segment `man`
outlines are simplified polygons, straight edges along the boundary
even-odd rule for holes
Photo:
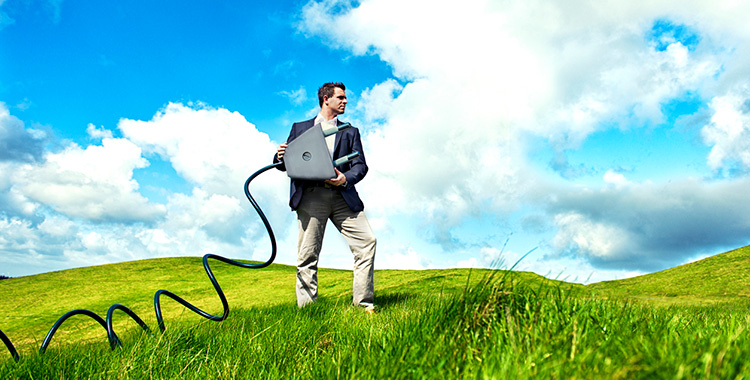
[[[360,153],[358,157],[336,169],[336,177],[323,181],[315,181],[291,180],[290,207],[297,212],[299,230],[296,291],[298,307],[302,307],[317,300],[318,293],[317,272],[319,255],[322,245],[326,224],[329,218],[347,241],[354,256],[353,285],[353,304],[364,308],[369,313],[374,313],[374,288],[373,275],[376,240],[364,212],[364,206],[355,188],[356,184],[363,179],[368,170],[358,128],[351,127],[326,138],[326,142],[334,160],[356,151]],[[281,143],[274,158],[274,162],[282,161],[288,143],[318,123],[333,125],[343,124],[337,117],[345,112],[347,101],[344,83],[326,83],[318,89],[320,112],[315,118],[293,124],[287,143]],[[282,164],[278,169],[286,170]]]

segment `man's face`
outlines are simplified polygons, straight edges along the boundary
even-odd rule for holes
[[[344,113],[347,102],[345,91],[340,88],[334,88],[334,92],[333,96],[324,100],[323,106],[329,108],[334,115],[339,115]]]

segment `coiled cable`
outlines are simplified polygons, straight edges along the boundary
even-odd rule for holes
[[[165,296],[171,298],[202,317],[214,321],[223,321],[228,317],[229,309],[227,300],[207,261],[212,259],[243,268],[257,269],[269,266],[275,260],[277,249],[275,237],[269,222],[260,207],[250,193],[249,186],[252,180],[265,171],[283,164],[283,162],[278,162],[267,166],[257,171],[250,176],[245,183],[244,190],[247,198],[260,217],[268,233],[271,243],[271,254],[268,260],[259,264],[248,264],[229,259],[215,254],[205,254],[202,260],[204,268],[222,303],[223,311],[222,315],[213,315],[198,308],[170,291],[162,289],[156,292],[154,298],[155,311],[158,325],[162,333],[166,329],[161,309],[160,297]],[[113,315],[116,310],[122,311],[137,323],[145,332],[150,332],[148,325],[132,310],[121,304],[115,304],[109,307],[105,320],[91,310],[79,309],[73,310],[65,314],[57,320],[47,334],[39,350],[41,355],[45,352],[55,333],[66,320],[75,315],[84,315],[96,320],[106,331],[108,340],[112,349],[116,347],[121,347],[122,343],[113,328]],[[0,329],[0,338],[3,342],[16,362],[20,361],[20,356],[9,338]]]

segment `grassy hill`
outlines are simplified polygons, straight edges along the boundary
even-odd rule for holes
[[[741,248],[676,267],[654,273],[616,281],[608,281],[592,284],[586,287],[601,297],[610,297],[635,300],[667,305],[677,304],[688,305],[727,304],[740,304],[745,305],[750,303],[750,246]]]
[[[88,308],[102,315],[113,302],[128,305],[156,330],[152,296],[157,289],[169,289],[207,311],[218,314],[222,309],[198,258],[157,259],[77,269],[0,281],[0,328],[16,343],[23,358],[17,364],[0,352],[0,378],[287,378],[291,379],[354,378],[370,379],[551,378],[622,379],[641,378],[741,378],[750,372],[750,334],[746,326],[750,313],[742,304],[746,297],[748,247],[647,276],[584,286],[552,281],[530,273],[481,270],[375,271],[378,313],[371,317],[350,305],[351,271],[323,269],[320,273],[321,302],[299,310],[294,301],[294,267],[277,265],[255,271],[212,262],[212,269],[227,295],[232,313],[222,324],[204,320],[168,299],[163,300],[167,333],[142,334],[130,319],[116,314],[115,329],[126,344],[122,349],[109,350],[103,330],[87,317],[66,322],[45,356],[35,353],[48,328],[64,313],[75,308]],[[670,300],[672,307],[653,307],[654,300],[662,304]]]
[[[152,297],[158,289],[166,289],[174,292],[202,309],[214,314],[221,313],[221,304],[206,275],[199,257],[179,257],[154,259],[87,267],[3,280],[0,284],[0,329],[12,335],[13,342],[22,351],[35,350],[53,323],[67,311],[80,308],[89,309],[103,316],[110,304],[121,303],[132,309],[151,326],[156,326]],[[621,280],[600,282],[584,286],[545,279],[532,273],[516,272],[517,279],[532,284],[545,283],[601,298],[626,299],[662,305],[697,305],[750,302],[750,245],[691,263],[654,273]],[[294,304],[294,267],[277,264],[258,270],[240,268],[211,260],[210,264],[229,302],[230,310]],[[454,294],[479,281],[489,271],[461,269],[442,270],[376,270],[376,285],[379,303],[398,297],[442,292]],[[320,272],[320,297],[348,299],[351,295],[351,271],[322,268]],[[86,341],[103,339],[98,326],[80,327],[71,321],[56,336],[55,341],[79,340]],[[202,319],[171,300],[164,298],[163,305],[167,326],[175,319],[194,323]],[[133,328],[127,317],[116,315],[116,329]],[[94,325],[88,321],[79,325]]]
[[[221,303],[205,272],[200,257],[181,257],[153,259],[73,269],[3,280],[0,284],[0,329],[9,336],[22,354],[28,354],[38,349],[47,332],[59,317],[74,309],[88,309],[104,317],[111,304],[119,303],[129,307],[155,330],[156,322],[153,301],[154,293],[160,289],[170,290],[203,310],[216,315],[222,314]],[[282,305],[296,305],[294,290],[295,282],[295,267],[275,264],[263,269],[245,269],[210,260],[211,268],[227,298],[231,310]],[[462,269],[442,270],[392,270],[376,271],[377,304],[386,305],[395,299],[420,295],[458,294],[469,285],[477,283],[487,271]],[[74,342],[105,341],[103,330],[90,319],[82,316],[67,321],[55,336],[54,342]],[[351,271],[324,268],[319,271],[319,291],[322,298],[351,300]],[[161,299],[166,326],[176,322],[195,323],[204,320],[167,297]],[[132,321],[123,314],[115,314],[115,331],[137,329]],[[530,273],[520,273],[518,277],[533,282],[549,281]]]

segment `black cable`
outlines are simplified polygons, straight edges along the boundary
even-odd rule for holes
[[[19,356],[15,348],[10,340],[1,329],[0,331],[0,338],[6,346],[16,362],[19,360]]]
[[[265,215],[249,191],[250,182],[256,177],[267,170],[282,165],[282,161],[267,166],[257,171],[248,178],[244,187],[245,194],[263,222],[269,235],[272,250],[269,260],[259,264],[248,264],[229,259],[215,254],[207,254],[203,256],[203,266],[222,303],[223,311],[222,315],[218,316],[210,314],[196,307],[177,295],[167,290],[159,290],[155,293],[154,302],[156,316],[159,328],[162,332],[166,329],[162,315],[160,299],[161,295],[169,297],[201,316],[213,321],[223,321],[228,317],[229,309],[227,300],[208,263],[209,258],[236,266],[257,269],[269,266],[275,260],[277,248],[275,238],[272,228]],[[40,354],[44,353],[54,335],[61,325],[69,318],[75,315],[86,315],[96,321],[106,330],[111,349],[123,345],[113,329],[113,317],[114,311],[119,310],[124,312],[140,326],[145,332],[150,332],[149,328],[138,315],[124,305],[115,304],[109,307],[105,320],[91,310],[78,309],[70,311],[57,320],[46,336],[39,350]],[[0,329],[0,338],[6,346],[17,363],[20,358],[10,339]]]

